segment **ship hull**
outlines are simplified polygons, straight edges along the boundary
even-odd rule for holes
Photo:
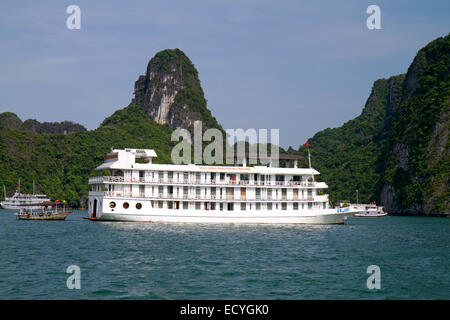
[[[18,210],[22,208],[23,209],[24,207],[28,209],[36,210],[41,208],[41,206],[37,206],[29,205],[23,206],[25,205],[12,205],[1,203],[0,204],[1,208],[9,210]]]
[[[232,216],[213,216],[175,215],[160,215],[150,214],[146,215],[114,214],[106,214],[99,218],[90,220],[105,221],[142,222],[155,222],[178,223],[198,223],[203,224],[207,223],[226,224],[344,224],[344,223],[348,216],[343,214],[331,214],[312,216],[275,216],[253,216],[255,217],[234,215]]]
[[[388,215],[388,213],[358,213],[353,216],[357,217],[382,217]]]
[[[353,215],[357,212],[347,211],[338,212],[340,209],[309,210],[291,211],[253,211],[249,212],[235,211],[188,210],[160,209],[145,210],[138,213],[134,211],[124,212],[117,211],[113,212],[109,210],[93,216],[91,212],[90,220],[103,221],[153,222],[184,223],[217,223],[240,224],[343,224],[347,218]]]
[[[70,212],[68,211],[64,211],[66,212],[62,212],[47,214],[46,213],[39,215],[41,214],[16,214],[17,219],[22,220],[65,220],[66,218]]]

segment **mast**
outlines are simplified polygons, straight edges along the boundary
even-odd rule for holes
[[[33,196],[35,193],[35,182],[33,179]]]
[[[18,186],[18,192],[20,195],[20,179],[19,177]]]
[[[5,185],[3,185],[4,189],[4,193],[5,199],[6,201],[6,189]]]

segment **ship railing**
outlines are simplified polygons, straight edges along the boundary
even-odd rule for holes
[[[182,179],[178,180],[171,178],[159,178],[153,179],[141,177],[137,179],[132,177],[128,178],[117,176],[104,176],[100,177],[92,177],[88,179],[90,184],[106,182],[134,183],[165,184],[193,184],[217,186],[224,185],[260,186],[297,186],[304,187],[327,188],[328,186],[323,182],[315,182],[293,181],[236,181],[232,180],[228,181],[224,180],[209,180],[203,181],[196,179]]]
[[[212,200],[223,200],[246,201],[272,201],[276,202],[281,201],[289,201],[306,202],[315,201],[322,202],[327,200],[327,195],[322,196],[324,199],[319,199],[312,196],[306,197],[291,198],[287,197],[281,197],[277,198],[260,196],[261,197],[252,198],[245,196],[240,196],[236,198],[232,195],[221,196],[217,195],[210,195],[206,196],[200,195],[172,194],[164,194],[160,193],[154,196],[141,193],[134,194],[129,192],[120,192],[98,191],[90,191],[88,195],[93,196],[121,197],[132,198],[146,198],[154,200]]]

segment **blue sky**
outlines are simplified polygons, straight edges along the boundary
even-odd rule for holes
[[[134,84],[140,74],[144,74],[148,62],[158,51],[169,48],[178,48],[184,51],[196,66],[211,111],[224,128],[280,128],[280,145],[297,148],[318,131],[330,127],[337,127],[360,114],[375,80],[406,72],[417,51],[431,41],[450,32],[450,1],[285,1],[281,0],[139,1],[56,1],[11,1],[0,5],[0,112],[13,111],[23,120],[30,118],[45,121],[71,120],[93,129],[116,110],[126,107],[132,99]],[[67,30],[66,25],[66,7],[76,3],[81,9],[81,30]],[[381,9],[381,30],[369,30],[366,26],[366,7],[376,3]]]

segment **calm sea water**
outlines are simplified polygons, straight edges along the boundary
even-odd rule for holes
[[[450,299],[450,219],[409,217],[351,218],[345,225],[327,226],[213,225],[92,222],[81,219],[86,212],[76,211],[64,221],[18,221],[12,211],[0,209],[0,299]],[[370,264],[379,266],[381,273],[381,290],[367,289],[367,268]],[[78,265],[81,271],[81,289],[68,290],[66,282],[69,275],[66,271],[69,265]]]

